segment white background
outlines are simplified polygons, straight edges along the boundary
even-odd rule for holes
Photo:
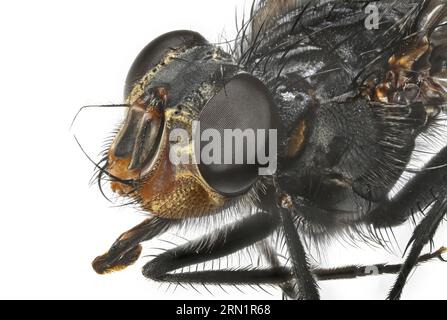
[[[235,29],[235,8],[243,9],[243,1],[232,0],[94,1],[6,1],[0,3],[0,96],[1,110],[0,139],[1,143],[0,226],[0,298],[113,299],[244,299],[280,299],[279,291],[272,290],[273,296],[247,289],[244,294],[234,289],[228,289],[229,295],[213,288],[214,297],[202,288],[200,295],[192,289],[187,290],[168,288],[144,279],[141,274],[141,266],[150,258],[143,258],[134,266],[120,273],[107,276],[96,275],[90,267],[91,259],[106,251],[118,235],[143,220],[143,215],[129,208],[115,208],[102,198],[97,188],[87,186],[93,167],[78,148],[73,138],[73,132],[77,134],[89,154],[96,155],[100,150],[100,142],[112,129],[121,115],[121,111],[91,110],[82,114],[71,133],[69,129],[72,118],[82,105],[121,103],[124,80],[128,69],[135,56],[153,38],[165,32],[177,29],[192,29],[200,32],[211,41],[217,41],[225,29],[230,39]],[[325,283],[321,284],[323,299],[383,299],[394,279],[393,275],[367,279]],[[417,269],[403,295],[407,299],[447,298],[447,265],[436,261]],[[323,264],[329,266],[362,263],[396,262],[401,261],[399,251],[393,254],[363,246],[355,248],[335,243],[328,248]],[[401,246],[405,247],[411,228],[407,226],[398,230],[397,235]],[[438,232],[436,246],[447,245],[446,228]],[[164,246],[161,242],[154,241],[145,245],[145,254],[156,252],[149,248]]]

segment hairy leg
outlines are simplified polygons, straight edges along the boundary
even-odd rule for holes
[[[419,173],[392,199],[381,204],[366,217],[365,222],[375,228],[384,228],[396,226],[403,223],[416,213],[422,213],[426,216],[417,227],[408,245],[411,249],[406,261],[402,266],[399,276],[394,286],[389,295],[388,299],[399,299],[409,275],[416,264],[421,252],[425,245],[432,241],[438,227],[447,212],[447,169],[447,146],[431,160],[423,170]]]
[[[261,242],[270,235],[278,227],[279,221],[274,215],[263,213],[258,213],[232,225],[226,227],[207,235],[202,238],[170,250],[158,256],[144,266],[142,275],[155,281],[173,283],[228,285],[237,285],[282,284],[290,278],[289,270],[279,266],[266,269],[218,270],[174,273],[174,271],[201,263],[218,259],[237,252],[248,247]]]
[[[440,224],[444,218],[447,212],[447,191],[442,198],[435,202],[435,203],[421,223],[417,226],[415,230],[408,246],[412,246],[406,260],[401,269],[395,284],[387,298],[391,300],[396,300],[400,299],[404,287],[411,272],[416,265],[421,252],[426,245],[431,242]]]
[[[304,300],[319,300],[320,297],[317,283],[312,274],[305,250],[292,217],[293,205],[292,199],[286,195],[280,201],[280,215],[286,241],[292,264],[292,271],[298,287],[298,298]]]

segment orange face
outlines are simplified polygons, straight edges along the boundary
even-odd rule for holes
[[[107,171],[113,176],[123,180],[136,182],[135,187],[116,181],[111,182],[111,187],[114,192],[123,197],[128,197],[138,201],[142,209],[160,217],[172,219],[194,218],[209,214],[219,210],[225,205],[226,199],[211,189],[203,179],[196,165],[192,164],[182,165],[176,165],[171,162],[169,156],[172,145],[168,138],[172,127],[182,127],[191,133],[192,117],[186,112],[179,112],[170,108],[160,112],[155,107],[144,107],[141,103],[137,103],[129,111],[126,121],[117,136],[109,151]],[[158,139],[152,137],[154,129],[148,128],[153,123],[163,123],[156,131]],[[155,141],[153,146],[143,147],[148,140]],[[190,155],[192,155],[192,142],[187,148]],[[130,119],[137,114],[138,120]],[[148,132],[147,136],[142,134],[142,130]]]

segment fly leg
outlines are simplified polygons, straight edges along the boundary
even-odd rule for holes
[[[358,265],[324,269],[316,269],[312,271],[319,281],[342,280],[359,278],[371,276],[375,276],[389,274],[398,274],[401,270],[404,264],[375,264],[377,265],[363,266]],[[447,260],[443,257],[447,252],[447,248],[444,247],[434,252],[420,256],[417,260],[416,265],[418,265],[437,259],[443,262],[447,262]]]
[[[411,272],[417,264],[417,262],[421,252],[426,245],[432,242],[435,234],[447,212],[447,192],[445,192],[442,198],[436,201],[432,208],[428,212],[422,222],[417,226],[409,243],[407,248],[411,248],[404,264],[403,264],[397,279],[388,297],[391,300],[396,300],[400,299],[404,287]]]
[[[386,228],[396,226],[402,224],[409,218],[418,213],[424,214],[424,219],[416,228],[408,246],[410,250],[406,260],[401,269],[397,280],[388,298],[394,300],[400,298],[404,287],[411,271],[417,264],[422,250],[427,244],[431,242],[440,224],[444,218],[447,211],[447,147],[444,147],[427,165],[422,171],[418,174],[392,199],[382,203],[366,217],[365,222],[375,228]]]
[[[296,283],[298,291],[298,299],[303,300],[319,300],[320,297],[317,283],[311,271],[308,259],[301,239],[292,218],[293,206],[292,200],[288,195],[284,195],[279,200],[279,212],[286,241],[292,264],[292,270]]]
[[[288,281],[291,277],[291,273],[285,268],[278,266],[264,269],[254,268],[236,270],[232,269],[174,273],[177,270],[209,261],[219,259],[261,242],[275,231],[279,224],[279,220],[273,215],[266,213],[258,213],[243,220],[216,231],[201,238],[170,250],[158,256],[143,267],[143,275],[148,278],[159,282],[195,284],[228,285],[253,285],[272,284],[280,285]]]

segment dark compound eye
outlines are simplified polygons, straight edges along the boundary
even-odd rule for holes
[[[232,196],[246,192],[257,180],[259,176],[259,169],[262,165],[258,161],[258,152],[264,155],[271,151],[276,153],[276,150],[267,150],[268,140],[262,141],[257,139],[258,130],[265,130],[263,137],[268,137],[268,129],[276,129],[276,124],[272,98],[270,93],[261,81],[248,74],[239,74],[227,83],[224,88],[209,101],[202,110],[199,118],[201,138],[206,136],[205,132],[210,129],[214,132],[219,132],[221,146],[220,156],[221,163],[199,163],[199,169],[204,179],[213,189],[224,195]],[[200,149],[202,160],[210,141],[214,141],[214,136],[207,141],[202,141]],[[232,145],[227,144],[225,130],[231,130],[236,138],[232,139]],[[247,137],[255,135],[255,144],[247,143]],[[225,162],[230,152],[230,164]],[[236,129],[244,134],[237,134]],[[242,165],[240,161],[241,154],[243,159]],[[240,158],[237,162],[236,154]],[[218,161],[219,157],[213,158]]]
[[[127,76],[125,88],[125,99],[130,94],[133,87],[148,71],[158,65],[170,50],[182,47],[190,48],[193,47],[207,44],[206,39],[196,32],[183,30],[167,33],[157,38],[147,45],[136,58]]]

